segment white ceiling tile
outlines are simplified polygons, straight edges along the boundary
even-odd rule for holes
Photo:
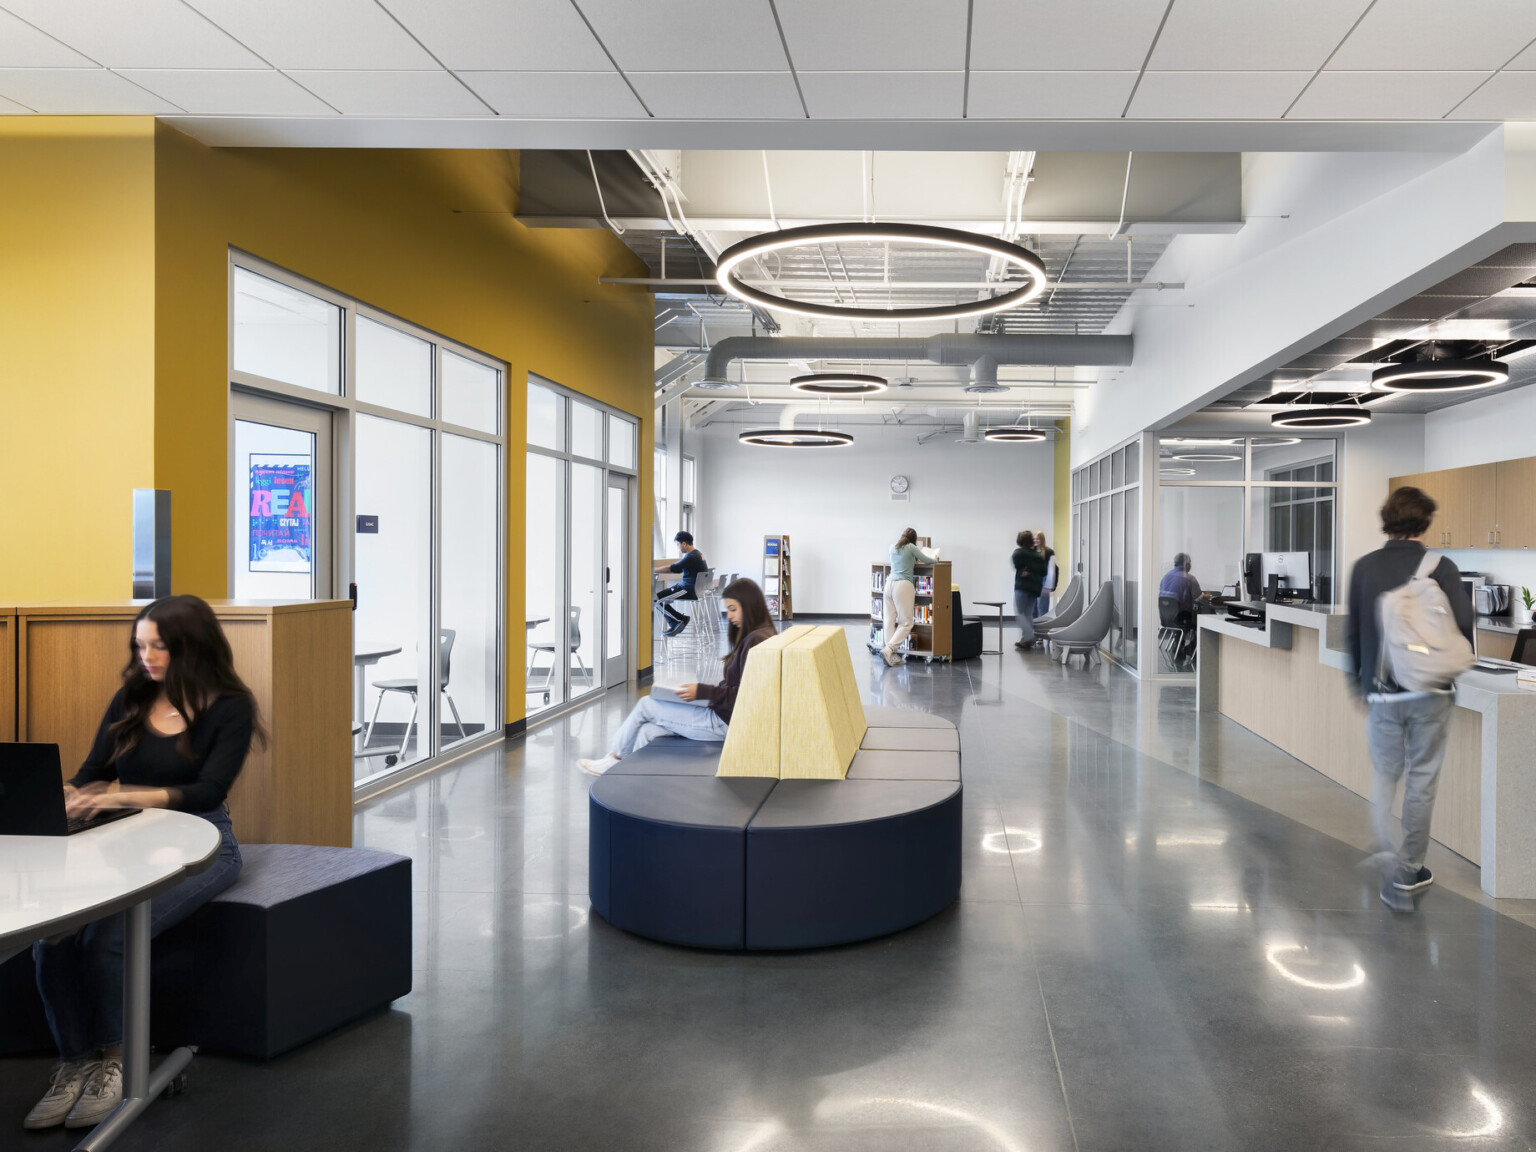
[[[0,67],[92,67],[96,63],[7,12],[0,10]]]
[[[32,110],[22,105],[10,100],[0,97],[0,114],[8,115],[19,114],[30,114]]]
[[[600,119],[645,118],[646,112],[621,76],[611,68],[603,73],[547,72],[462,72],[459,76],[504,117],[531,119]]]
[[[0,69],[0,94],[42,114],[169,114],[181,111],[176,106],[142,89],[122,77],[104,69],[51,69]]]
[[[968,113],[970,119],[1015,119],[1026,120],[1119,118],[1138,75],[1135,71],[1108,72],[1080,71],[992,72],[972,72],[970,80]]]
[[[292,70],[293,78],[344,114],[353,115],[423,117],[492,115],[485,105],[448,73],[443,71],[370,71]]]
[[[1487,73],[1466,71],[1336,71],[1331,69],[1320,73],[1287,116],[1292,120],[1435,120],[1443,116],[1486,78]]]
[[[1128,117],[1167,120],[1248,120],[1279,119],[1311,77],[1313,71],[1242,71],[1238,72],[1149,72],[1143,76],[1128,113]]]
[[[1322,66],[1368,5],[1367,0],[1228,0],[1176,0],[1149,63],[1149,69],[1179,71],[1302,70],[1313,71]]]
[[[277,68],[342,69],[431,69],[437,67],[430,55],[373,0],[260,0],[185,0],[189,4]]]
[[[1536,41],[1527,47],[1513,60],[1505,66],[1507,70],[1536,70]]]
[[[618,65],[626,71],[667,72],[779,71],[788,67],[770,5],[761,0],[586,0],[580,6]]]
[[[1450,115],[1451,119],[1471,119],[1501,121],[1515,120],[1524,121],[1536,120],[1536,71],[1505,71],[1496,75],[1485,85],[1476,91]]]
[[[1536,38],[1536,5],[1529,0],[1379,0],[1330,62],[1329,68],[1344,70],[1492,70],[1500,67],[1523,45]]]
[[[199,69],[153,70],[123,69],[121,75],[193,114],[271,116],[335,115],[335,110],[282,73],[270,70],[205,70]]]
[[[906,72],[874,71],[798,72],[808,109],[812,119],[868,119],[872,120],[939,119],[959,119],[963,108],[964,72]]]
[[[701,119],[804,119],[804,114],[790,72],[780,71],[719,73],[687,72],[627,73],[645,104],[657,118],[690,120]]]
[[[967,0],[847,0],[833,5],[821,0],[777,0],[777,8],[796,71],[939,71],[964,69]]]
[[[612,66],[570,0],[401,0],[383,0],[390,11],[449,68],[494,71],[603,71]]]
[[[974,0],[971,67],[976,70],[1019,71],[1140,70],[1168,4],[1165,0]]]
[[[264,62],[198,13],[176,0],[53,0],[4,0],[4,8],[102,65],[111,68],[264,68]]]

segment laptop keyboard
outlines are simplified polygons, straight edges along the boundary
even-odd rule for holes
[[[72,816],[68,817],[66,823],[66,835],[71,835],[104,825],[137,813],[140,809],[132,808],[119,808],[99,811],[88,815]]]

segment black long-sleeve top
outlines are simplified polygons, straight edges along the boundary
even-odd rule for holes
[[[768,624],[750,633],[741,639],[725,665],[723,682],[716,684],[697,684],[698,699],[710,701],[709,706],[726,724],[730,722],[748,654],[753,647],[777,634],[773,625]]]
[[[89,783],[119,781],[125,784],[174,790],[170,807],[192,813],[205,813],[220,808],[244,764],[253,738],[253,713],[250,701],[242,696],[221,697],[202,711],[191,724],[190,739],[193,756],[189,759],[177,748],[182,735],[161,735],[146,725],[136,746],[119,759],[112,758],[116,738],[110,726],[125,714],[124,689],[113,697],[99,728],[90,752],[70,783],[77,788]]]
[[[1346,636],[1351,661],[1361,695],[1401,691],[1393,685],[1382,685],[1376,681],[1380,658],[1380,635],[1376,604],[1383,594],[1407,583],[1424,559],[1426,547],[1415,540],[1387,540],[1384,547],[1359,558],[1351,574],[1347,602]],[[1458,570],[1449,558],[1443,557],[1431,575],[1444,591],[1460,630],[1469,642],[1473,641],[1474,613]]]

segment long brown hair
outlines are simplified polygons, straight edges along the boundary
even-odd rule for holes
[[[905,545],[911,544],[915,544],[917,540],[917,535],[914,528],[908,527],[902,532],[897,541],[895,547],[899,548]]]
[[[235,671],[230,645],[209,604],[194,595],[179,595],[157,599],[137,614],[129,636],[129,660],[123,671],[125,714],[111,726],[115,736],[113,759],[118,759],[137,746],[153,706],[162,689],[169,704],[185,718],[187,726],[177,744],[181,755],[192,758],[190,732],[199,715],[218,699],[234,695],[245,698],[251,706],[253,738],[265,746],[266,740],[253,693]],[[152,679],[144,670],[136,646],[137,625],[144,620],[153,621],[170,658],[163,685]]]
[[[741,625],[731,624],[727,635],[731,645],[727,660],[734,656],[739,645],[745,637],[766,626],[771,627],[773,623],[762,589],[750,578],[739,578],[729,584],[721,594],[722,600],[735,600],[741,608]]]

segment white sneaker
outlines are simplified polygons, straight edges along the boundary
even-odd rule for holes
[[[578,765],[583,772],[593,775],[602,775],[619,762],[619,757],[611,754],[599,760],[587,759],[578,759]]]
[[[904,656],[899,655],[889,648],[882,649],[882,655],[887,664],[894,667],[903,664],[905,660]]]
[[[87,1079],[94,1070],[98,1062],[92,1059],[70,1062],[62,1062],[54,1069],[47,1092],[27,1115],[24,1121],[24,1128],[31,1130],[51,1128],[62,1123],[81,1096]]]
[[[107,1117],[122,1101],[122,1066],[119,1060],[106,1060],[96,1064],[86,1079],[80,1098],[69,1112],[65,1122],[65,1128],[78,1128],[93,1127]]]

